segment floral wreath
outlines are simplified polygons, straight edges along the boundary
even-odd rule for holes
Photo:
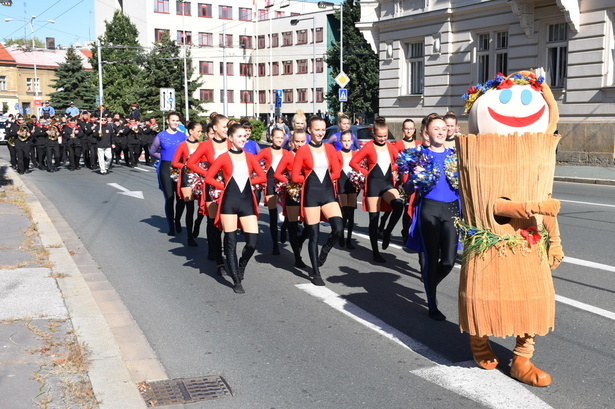
[[[462,95],[462,99],[466,101],[464,108],[464,113],[467,114],[471,109],[475,101],[482,95],[492,89],[506,89],[512,87],[512,85],[530,85],[534,90],[539,91],[541,90],[541,84],[545,81],[543,76],[538,77],[534,74],[523,75],[520,73],[516,73],[509,77],[505,77],[502,73],[497,73],[495,77],[484,84],[478,84],[469,88],[466,94]]]
[[[409,181],[424,195],[430,192],[438,181],[440,176],[440,168],[434,163],[433,156],[425,149],[421,146],[414,148],[407,148],[400,152],[396,161],[400,175],[408,174]],[[458,176],[456,152],[454,148],[450,148],[444,162],[444,172],[447,180],[453,189],[458,190],[459,185]],[[417,167],[422,167],[423,169],[420,173],[413,170]]]

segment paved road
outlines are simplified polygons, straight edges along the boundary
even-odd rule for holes
[[[418,279],[416,255],[391,245],[385,266],[372,264],[367,240],[358,237],[358,248],[351,253],[335,248],[322,272],[327,280],[327,288],[316,288],[308,283],[306,272],[291,268],[292,258],[287,246],[280,256],[271,256],[268,236],[261,235],[257,254],[247,270],[244,296],[234,294],[227,280],[214,275],[214,265],[206,260],[206,240],[199,239],[200,248],[184,247],[185,233],[170,240],[165,234],[161,194],[157,189],[152,168],[132,169],[120,167],[104,177],[86,170],[56,173],[36,172],[22,177],[27,184],[34,185],[52,203],[51,214],[65,218],[120,295],[172,378],[217,374],[225,376],[236,396],[207,403],[207,407],[344,408],[366,407],[407,408],[519,407],[588,408],[612,407],[614,395],[612,369],[615,363],[614,320],[615,261],[613,225],[615,218],[615,187],[556,183],[554,197],[562,199],[561,228],[566,254],[571,261],[563,264],[554,274],[558,297],[556,331],[538,341],[535,362],[553,375],[554,385],[543,389],[526,387],[508,377],[506,364],[498,371],[486,372],[473,367],[465,335],[458,333],[456,310],[458,270],[442,284],[439,301],[449,321],[437,323],[427,319],[422,285]],[[511,355],[512,339],[496,340],[495,351],[507,365]],[[144,199],[129,196],[107,183],[115,183],[131,191],[142,191]],[[357,212],[357,225],[366,226],[365,214]]]

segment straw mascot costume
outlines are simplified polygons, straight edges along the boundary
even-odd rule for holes
[[[544,335],[554,328],[555,300],[551,271],[557,267],[564,257],[556,216],[560,207],[559,202],[551,197],[555,166],[555,150],[560,138],[554,133],[559,116],[555,99],[543,79],[526,70],[506,77],[500,74],[485,84],[470,88],[464,97],[469,118],[469,134],[458,136],[457,143],[460,188],[465,219],[456,221],[464,247],[459,293],[459,313],[460,329],[470,334],[471,351],[477,364],[485,369],[494,369],[499,363],[489,344],[489,336],[501,337],[516,336],[510,373],[513,378],[533,386],[548,386],[552,377],[533,365],[534,340],[537,335]]]

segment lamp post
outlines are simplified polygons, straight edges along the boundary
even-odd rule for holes
[[[313,45],[313,113],[311,114],[315,115],[316,113],[316,65],[316,20],[314,16],[298,19],[293,19],[289,22],[292,26],[296,26],[299,21],[308,20],[312,19],[313,31],[313,37],[312,41]]]
[[[35,49],[34,26],[34,21],[37,17],[33,15],[29,20],[25,19],[6,18],[4,22],[16,21],[20,21],[25,22],[29,24],[31,29],[31,37],[34,73],[33,84],[35,95],[35,101],[38,100],[39,85],[38,83],[37,70]],[[55,23],[55,20],[47,20],[46,23]],[[38,111],[38,106],[36,106],[36,116],[38,117],[39,112]]]
[[[343,19],[344,1],[339,5],[340,9],[340,70],[339,70],[341,74],[343,71],[343,29],[344,23]],[[325,1],[318,1],[318,7],[321,8],[334,7],[335,5],[334,3]],[[340,111],[343,112],[343,102],[340,101]]]

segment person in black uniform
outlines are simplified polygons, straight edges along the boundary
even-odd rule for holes
[[[84,111],[81,113],[81,117],[78,123],[78,127],[79,125],[81,133],[82,150],[84,165],[88,168],[92,170],[96,163],[92,157],[92,152],[90,144],[92,131],[92,126],[90,114],[88,111]]]
[[[47,170],[48,172],[52,172],[56,171],[60,169],[61,158],[59,137],[61,136],[62,132],[59,126],[58,127],[58,123],[54,118],[48,126],[46,130],[46,148]],[[54,163],[52,160],[53,157]]]
[[[70,171],[78,170],[80,169],[80,165],[79,161],[81,156],[82,146],[81,140],[82,136],[82,132],[77,122],[77,116],[69,118],[67,125],[64,126],[62,133],[63,142],[66,146],[69,163],[69,167]]]
[[[160,126],[156,121],[156,117],[151,117],[147,123],[146,121],[142,128],[141,144],[141,148],[144,152],[145,164],[148,165],[152,165],[153,161],[151,158],[149,151],[155,137],[160,131]]]
[[[128,126],[121,120],[116,121],[116,131],[114,143],[116,145],[114,149],[115,159],[115,163],[119,165],[120,158],[122,154],[126,165],[130,166],[129,152],[128,147],[127,138],[129,130]]]
[[[17,169],[17,165],[15,145],[16,134],[12,133],[12,127],[15,123],[14,119],[12,114],[8,116],[5,129],[6,135],[7,147],[9,151],[10,161],[11,167],[15,170]]]
[[[31,115],[30,119],[27,123],[31,135],[30,142],[29,162],[29,166],[35,168],[39,167],[37,154],[36,149],[36,141],[37,137],[41,134],[40,124],[38,122],[36,115]]]
[[[140,153],[141,149],[141,129],[137,121],[132,117],[126,127],[127,130],[126,137],[128,149],[128,165],[132,168],[138,166]]]
[[[98,145],[99,137],[98,139],[99,119],[97,116],[90,114],[90,122],[88,125],[88,132],[86,132],[86,136],[88,140],[89,154],[90,161],[89,168],[93,170],[98,167]]]
[[[30,139],[31,135],[28,127],[25,123],[22,115],[18,115],[15,122],[10,126],[8,134],[9,138],[13,138],[15,151],[16,163],[17,169],[19,174],[29,173],[29,158],[31,145],[31,141]]]
[[[98,163],[100,169],[100,173],[104,175],[107,174],[112,162],[112,149],[114,148],[113,139],[114,135],[113,126],[110,122],[109,124],[109,120],[106,116],[101,119],[100,123],[94,124],[93,133],[97,140],[96,142],[98,151],[97,153]]]

